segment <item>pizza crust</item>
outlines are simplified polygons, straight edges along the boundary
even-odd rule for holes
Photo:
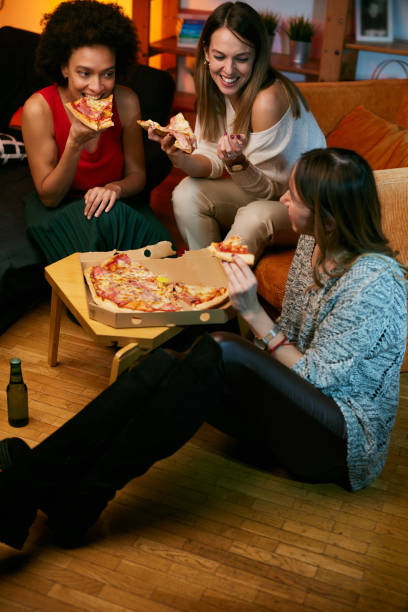
[[[228,298],[229,296],[228,291],[225,291],[225,293],[217,296],[210,300],[192,307],[191,310],[198,311],[210,309],[214,308],[214,307],[224,303]]]
[[[239,256],[246,264],[250,266],[254,264],[255,258],[254,254],[250,253],[234,253],[223,251],[221,251],[215,247],[213,243],[206,248],[210,251],[209,252],[219,259],[225,261],[229,262],[233,262],[235,256]]]
[[[161,137],[163,137],[167,134],[171,134],[175,139],[174,146],[189,154],[196,148],[196,138],[188,122],[184,117],[182,113],[179,113],[170,119],[169,123],[165,128],[158,123],[150,119],[146,120],[139,120],[137,121],[140,126],[147,130],[151,127],[154,128],[155,133]]]
[[[143,128],[147,130],[151,127],[153,127],[156,134],[162,137],[164,137],[168,132],[167,128],[160,126],[160,124],[154,121],[149,119],[150,120],[137,120],[137,123]]]

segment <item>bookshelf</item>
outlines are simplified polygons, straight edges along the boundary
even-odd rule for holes
[[[300,65],[291,63],[288,55],[271,53],[271,63],[276,69],[284,72],[305,75],[306,80],[315,81],[335,81],[349,76],[344,77],[343,49],[349,50],[347,72],[352,75],[355,68],[356,54],[353,47],[344,44],[346,29],[353,4],[352,0],[327,0],[322,49],[321,57]],[[160,54],[170,54],[175,57],[180,56],[191,57],[195,56],[195,47],[178,47],[176,32],[177,18],[179,11],[178,0],[161,0],[166,6],[167,31],[173,27],[174,34],[153,42],[149,41],[150,6],[151,0],[133,0],[133,13],[140,39],[140,59],[141,63],[147,63],[150,57]],[[180,110],[192,110],[194,103],[194,95],[183,92],[176,92],[176,103]],[[204,11],[196,10],[198,14]],[[193,9],[190,13],[194,14]]]

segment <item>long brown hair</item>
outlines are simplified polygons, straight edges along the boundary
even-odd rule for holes
[[[314,234],[320,250],[320,255],[314,267],[313,273],[316,284],[322,286],[319,268],[321,264],[326,273],[334,277],[340,276],[351,266],[355,259],[365,254],[374,253],[395,258],[399,254],[392,250],[382,230],[381,221],[381,207],[373,173],[369,165],[362,157],[352,150],[337,148],[310,150],[301,156],[295,168],[294,181],[298,196],[313,212]],[[336,268],[329,272],[324,266],[324,261],[336,261]],[[400,265],[406,274],[407,268]]]
[[[278,79],[287,92],[292,114],[297,118],[301,115],[300,101],[308,111],[307,103],[303,96],[294,84],[270,65],[270,52],[267,34],[264,24],[258,12],[244,2],[225,2],[215,9],[206,21],[199,40],[197,52],[194,78],[197,97],[197,111],[203,138],[212,141],[217,140],[222,133],[226,112],[225,99],[211,77],[205,58],[205,50],[209,47],[212,34],[220,28],[226,27],[240,40],[254,49],[255,53],[255,59],[251,76],[241,92],[239,108],[236,114],[233,128],[235,133],[248,133],[250,128],[251,112],[254,101],[258,92],[272,84]]]

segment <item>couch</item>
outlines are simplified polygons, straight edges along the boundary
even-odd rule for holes
[[[344,82],[298,83],[299,87],[306,98],[315,117],[325,135],[329,146],[339,146],[356,150],[367,159],[374,171],[382,205],[383,229],[392,247],[400,253],[399,258],[403,263],[408,264],[408,82],[404,79],[377,80]],[[268,309],[275,316],[280,312],[288,271],[295,249],[277,248],[268,250],[260,260],[255,271],[258,282],[258,291]],[[408,349],[402,367],[402,371],[408,371]]]
[[[40,252],[27,235],[24,218],[23,197],[34,189],[26,159],[22,158],[23,147],[18,147],[17,159],[10,159],[6,147],[0,146],[0,333],[47,293],[48,289],[44,279],[43,268],[44,263]],[[34,69],[34,56],[39,34],[7,26],[0,28],[0,65],[3,78],[3,92],[0,96],[0,133],[12,137],[18,142],[22,141],[21,131],[10,128],[10,121],[15,113],[32,93],[48,84]],[[140,100],[142,116],[166,124],[171,110],[175,86],[172,77],[166,72],[143,65],[136,65],[124,84],[135,90]],[[171,163],[158,144],[149,140],[145,131],[143,135],[147,175],[147,185],[139,197],[141,201],[149,201],[151,190],[165,178],[171,169]],[[2,144],[7,141],[2,135]]]

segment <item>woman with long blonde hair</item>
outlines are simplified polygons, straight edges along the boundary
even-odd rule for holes
[[[275,242],[294,244],[297,239],[291,228],[286,210],[278,198],[286,191],[291,170],[300,154],[312,148],[325,146],[325,138],[301,94],[294,84],[270,65],[270,54],[265,27],[259,13],[245,2],[225,2],[212,12],[205,24],[198,45],[195,74],[195,82],[197,97],[197,118],[195,130],[198,145],[192,156],[174,147],[174,139],[170,134],[161,139],[150,128],[149,137],[159,141],[175,167],[179,168],[189,175],[173,191],[174,210],[179,229],[190,249],[202,248],[227,236],[238,235],[258,257],[265,247]]]

